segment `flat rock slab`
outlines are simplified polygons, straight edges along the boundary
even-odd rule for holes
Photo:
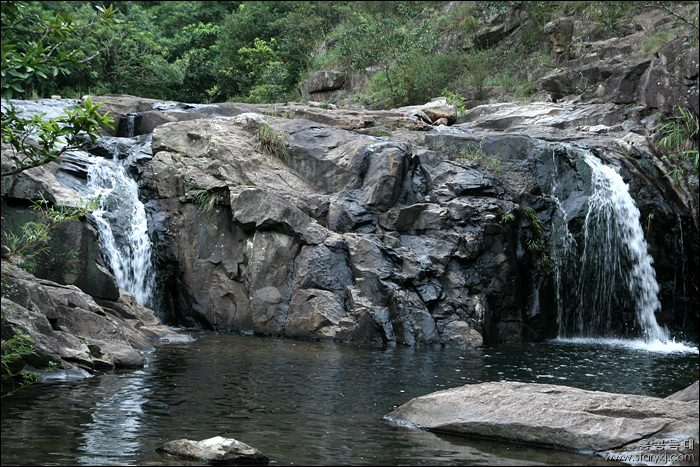
[[[258,450],[233,438],[225,438],[218,436],[200,441],[194,441],[186,439],[175,440],[166,443],[157,449],[158,450],[172,455],[204,461],[213,464],[250,464],[263,465],[269,463],[269,459]]]
[[[644,396],[590,391],[565,386],[512,382],[494,382],[463,386],[433,393],[413,399],[386,416],[391,421],[434,431],[537,445],[588,453],[608,454],[612,452],[649,453],[650,445],[656,442],[678,453],[688,448],[697,450],[698,424],[698,401],[681,401]]]

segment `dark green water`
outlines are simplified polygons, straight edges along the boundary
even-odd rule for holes
[[[661,353],[606,344],[565,342],[489,347],[478,350],[388,348],[383,350],[340,344],[307,342],[216,334],[195,334],[195,343],[162,345],[148,356],[148,364],[142,370],[104,373],[88,379],[35,384],[2,400],[2,465],[200,465],[154,452],[165,441],[183,438],[199,440],[215,436],[233,437],[257,448],[278,465],[511,465],[617,465],[596,457],[499,443],[444,436],[393,425],[382,417],[409,399],[441,389],[488,381],[524,381],[561,384],[595,390],[664,396],[688,386],[698,378],[698,353]]]

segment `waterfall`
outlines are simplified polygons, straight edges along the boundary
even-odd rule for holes
[[[91,215],[98,229],[100,248],[105,261],[115,276],[119,287],[133,294],[139,303],[152,309],[157,309],[154,297],[155,281],[155,270],[151,262],[151,243],[148,233],[145,209],[138,196],[138,184],[128,173],[128,167],[144,156],[143,151],[128,149],[129,153],[127,158],[118,152],[129,145],[112,144],[111,158],[94,156],[84,151],[77,150],[64,153],[61,159],[65,162],[63,173],[56,175],[63,185],[77,191],[82,197],[91,198],[100,196],[100,206]],[[11,100],[22,117],[41,115],[44,120],[64,115],[64,109],[80,104],[78,100],[63,100],[44,99],[35,101]],[[141,113],[126,114],[120,121],[120,132],[130,137],[139,132]],[[112,141],[122,142],[123,138],[116,138]],[[87,169],[87,183],[83,180]]]
[[[90,156],[91,164],[88,170],[87,184],[90,196],[100,196],[100,207],[92,213],[98,228],[100,247],[105,260],[113,272],[119,287],[131,293],[140,304],[151,308],[155,306],[153,294],[155,281],[154,270],[151,261],[151,243],[148,235],[147,220],[144,206],[138,198],[138,184],[127,174],[128,158],[120,162],[116,154],[110,159]]]
[[[140,134],[141,113],[131,113],[129,114],[125,114],[121,116],[117,129],[116,136],[121,137],[133,137],[138,134]]]
[[[629,193],[629,188],[616,171],[605,165],[586,150],[580,153],[591,172],[591,193],[578,244],[568,230],[566,213],[557,197],[556,185],[553,185],[553,196],[558,204],[558,212],[553,223],[551,249],[557,283],[557,296],[559,308],[559,337],[619,337],[629,331],[630,326],[634,324],[647,342],[669,342],[669,333],[656,322],[655,312],[661,308],[658,298],[659,287],[640,221],[640,213]]]

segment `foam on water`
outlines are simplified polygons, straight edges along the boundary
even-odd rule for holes
[[[582,337],[560,337],[550,341],[554,343],[597,346],[615,347],[619,347],[628,349],[667,354],[672,353],[695,354],[699,354],[699,348],[691,343],[679,342],[674,339],[663,341],[656,339],[651,340],[639,339],[598,338]]]

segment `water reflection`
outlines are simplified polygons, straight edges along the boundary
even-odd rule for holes
[[[564,384],[588,389],[664,396],[683,388],[698,378],[697,355],[663,354],[563,343],[504,345],[469,351],[401,348],[375,349],[347,345],[267,339],[245,336],[199,334],[195,342],[166,344],[147,356],[148,365],[140,371],[106,373],[86,380],[57,382],[31,386],[2,402],[2,464],[108,465],[164,464],[196,465],[154,451],[167,440],[186,438],[199,440],[216,436],[232,437],[258,448],[276,463],[284,465],[462,465],[606,463],[600,459],[547,450],[441,436],[391,424],[382,417],[409,399],[445,388],[487,381],[526,381]]]
[[[141,406],[146,400],[145,377],[147,372],[140,370],[128,374],[118,375],[105,375],[101,380],[101,384],[95,391],[96,397],[101,397],[90,410],[92,419],[90,423],[84,424],[85,429],[82,433],[83,441],[78,450],[86,453],[77,458],[78,463],[84,465],[107,465],[122,464],[127,459],[136,459],[136,455],[140,452],[140,435],[142,424],[140,420],[143,411]]]

